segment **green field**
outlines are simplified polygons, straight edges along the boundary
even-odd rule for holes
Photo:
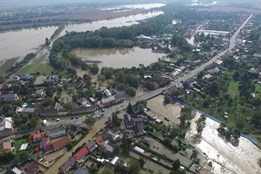
[[[25,73],[33,74],[38,72],[42,74],[51,74],[51,73],[54,69],[48,64],[42,61],[43,57],[36,57],[34,60],[23,67],[16,73],[19,74],[27,74]]]
[[[232,98],[233,97],[240,95],[239,94],[239,88],[238,90],[239,83],[234,81],[231,81],[228,86],[228,92]]]
[[[15,147],[16,151],[19,151],[21,147],[22,144],[27,142],[27,139],[26,138],[22,138],[15,141]]]

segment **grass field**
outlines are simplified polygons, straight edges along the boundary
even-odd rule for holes
[[[37,57],[33,60],[32,61],[32,62],[26,65],[17,72],[17,74],[24,74],[28,73],[33,74],[38,72],[42,74],[51,74],[51,73],[54,69],[48,64],[45,62],[43,62],[44,57],[43,56],[41,57]]]
[[[228,92],[232,98],[233,97],[234,97],[239,95],[239,91],[238,87],[239,83],[234,81],[231,81],[228,86]]]
[[[16,151],[19,151],[21,147],[22,144],[27,142],[27,139],[23,138],[16,140],[15,143],[15,147]]]

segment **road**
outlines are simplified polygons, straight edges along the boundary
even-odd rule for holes
[[[103,117],[96,122],[93,127],[90,131],[88,135],[81,140],[72,150],[68,152],[61,158],[51,167],[44,173],[54,173],[54,174],[58,172],[58,168],[70,157],[73,151],[84,143],[90,140],[105,126],[105,122],[111,117],[112,113],[118,111],[126,109],[129,103],[134,104],[139,101],[147,100],[156,96],[162,93],[163,90],[166,89],[170,88],[180,82],[185,81],[193,77],[203,70],[209,65],[216,61],[220,57],[225,55],[228,51],[230,51],[235,47],[236,43],[236,39],[238,36],[242,28],[246,27],[245,26],[251,18],[252,14],[244,21],[244,22],[239,28],[232,36],[230,39],[230,43],[229,48],[219,53],[207,62],[198,67],[192,71],[190,73],[183,76],[174,81],[172,84],[165,88],[161,88],[147,93],[141,96],[139,96],[130,100],[131,101],[126,101],[120,104],[111,107],[104,112],[104,117]],[[77,122],[85,118],[80,118],[79,120],[65,121],[61,121],[61,122],[57,124],[53,123],[49,126],[56,126],[56,127],[62,124],[65,124],[73,122]],[[13,136],[17,136],[19,135],[15,135]]]

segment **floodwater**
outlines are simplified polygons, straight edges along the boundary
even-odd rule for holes
[[[138,22],[152,17],[154,17],[163,14],[163,12],[161,11],[153,11],[155,12],[151,12],[139,14],[123,17],[106,20],[102,20],[88,23],[80,24],[76,24],[68,25],[66,26],[64,31],[60,34],[65,36],[66,32],[70,32],[74,31],[78,32],[82,32],[100,29],[102,27],[112,28],[113,27],[129,26],[134,25],[140,23]]]
[[[0,33],[0,53],[1,53],[0,57],[0,61],[13,58],[16,57],[20,57],[24,56],[28,53],[31,52],[35,52],[39,47],[45,43],[45,38],[50,38],[51,36],[58,27],[41,27],[43,28],[33,29],[25,29]]]
[[[168,119],[169,121],[168,123],[171,125],[177,125],[180,123],[179,116],[180,118],[181,105],[177,104],[178,103],[165,105],[164,102],[164,97],[163,95],[159,95],[159,96],[153,98],[149,100],[148,99],[147,106],[148,108],[157,115],[159,119],[161,119],[165,124],[166,120],[164,118]]]
[[[32,52],[36,52],[41,45],[45,44],[45,38],[50,38],[51,36],[58,27],[42,27],[37,29],[25,29],[14,31],[9,31],[0,33],[0,53],[1,53],[0,57],[0,61],[10,59],[16,57],[24,57],[27,53]],[[73,31],[78,32],[82,32],[90,30],[95,30],[105,26],[109,28],[112,27],[128,26],[140,23],[138,22],[164,13],[161,11],[156,12],[151,12],[123,17],[113,19],[109,20],[103,20],[90,23],[80,24],[74,24],[66,26],[64,31],[59,35],[62,36],[67,32],[71,32]]]
[[[210,119],[206,119],[206,126],[203,131],[201,136],[201,140],[199,143],[193,144],[208,156],[209,160],[213,162],[212,172],[216,174],[261,174],[261,168],[257,165],[258,160],[261,156],[261,150],[255,146],[252,142],[240,136],[239,144],[237,148],[230,143],[226,142],[218,136],[217,128],[219,127],[219,124]],[[201,116],[197,112],[196,116],[192,122],[191,126],[191,130],[187,133],[187,137],[191,140],[193,139],[192,137],[197,133],[196,129],[196,125],[195,121]]]
[[[137,4],[125,5],[117,6],[113,7],[103,8],[100,10],[110,11],[114,11],[118,12],[120,10],[127,10],[140,9],[144,9],[148,10],[149,9],[158,8],[166,6],[166,4],[160,3],[151,3],[147,4]]]
[[[82,58],[84,60],[90,62],[97,62],[99,67],[108,67],[119,68],[126,67],[124,68],[138,67],[140,63],[146,66],[147,66],[154,62],[158,62],[158,58],[162,58],[166,54],[159,53],[155,53],[150,49],[144,49],[137,47],[133,47],[135,48],[115,49],[116,48],[110,49],[76,49],[73,51],[77,56]]]

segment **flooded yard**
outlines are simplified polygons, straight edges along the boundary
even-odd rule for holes
[[[157,114],[159,118],[160,118],[163,122],[164,118],[168,119],[171,124],[173,124],[177,125],[180,123],[179,118],[181,109],[181,105],[177,104],[178,103],[165,105],[164,102],[164,96],[162,95],[160,95],[150,100],[148,100],[147,105],[148,108],[152,111]]]
[[[140,63],[146,66],[150,65],[150,64],[158,61],[158,58],[162,58],[166,54],[158,53],[153,53],[151,49],[144,49],[137,47],[134,48],[116,49],[76,49],[73,51],[77,56],[82,58],[85,61],[91,63],[97,63],[100,68],[104,67],[122,68],[123,67],[128,68],[135,67],[139,67]]]
[[[206,126],[203,131],[201,137],[200,142],[193,144],[198,148],[204,153],[208,156],[209,160],[213,162],[212,172],[216,174],[261,174],[261,168],[257,165],[258,160],[261,156],[261,150],[255,146],[252,142],[242,137],[239,139],[239,143],[238,147],[233,146],[232,144],[227,142],[218,136],[217,128],[219,127],[219,124],[207,118],[206,121]],[[197,112],[196,116],[191,123],[191,130],[187,134],[188,139],[193,143],[193,137],[197,133],[196,129],[196,125],[195,121],[201,116]]]

